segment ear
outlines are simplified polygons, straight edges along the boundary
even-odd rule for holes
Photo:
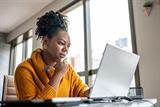
[[[47,36],[46,36],[42,39],[42,43],[43,47],[44,45],[48,46],[48,43],[49,41]]]

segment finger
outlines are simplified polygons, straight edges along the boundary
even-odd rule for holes
[[[69,58],[65,58],[64,60],[63,58],[63,62],[67,63],[68,59]]]
[[[61,57],[60,62],[63,62],[63,59]]]
[[[63,59],[62,58],[58,58],[57,61],[58,62],[63,62]]]
[[[53,67],[56,66],[57,62],[54,62],[52,65]]]
[[[67,57],[63,59],[64,61],[68,60],[68,57]]]

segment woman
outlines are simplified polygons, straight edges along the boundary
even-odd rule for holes
[[[61,97],[88,96],[89,91],[88,86],[83,83],[80,78],[70,64],[65,61],[65,58],[68,52],[69,48],[71,44],[70,42],[70,38],[67,31],[68,26],[68,22],[66,18],[66,17],[59,13],[56,13],[52,11],[48,12],[39,18],[38,19],[37,24],[36,35],[40,38],[42,39],[42,45],[43,49],[37,49],[32,52],[31,58],[30,58],[23,62],[16,68],[15,77],[15,82],[17,94],[18,99],[21,100],[44,99],[50,99],[56,97]]]

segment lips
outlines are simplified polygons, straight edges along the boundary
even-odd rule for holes
[[[66,54],[60,54],[60,58],[65,58],[66,56]]]

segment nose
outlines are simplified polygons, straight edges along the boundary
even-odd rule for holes
[[[68,46],[64,46],[63,51],[64,52],[68,53]]]

